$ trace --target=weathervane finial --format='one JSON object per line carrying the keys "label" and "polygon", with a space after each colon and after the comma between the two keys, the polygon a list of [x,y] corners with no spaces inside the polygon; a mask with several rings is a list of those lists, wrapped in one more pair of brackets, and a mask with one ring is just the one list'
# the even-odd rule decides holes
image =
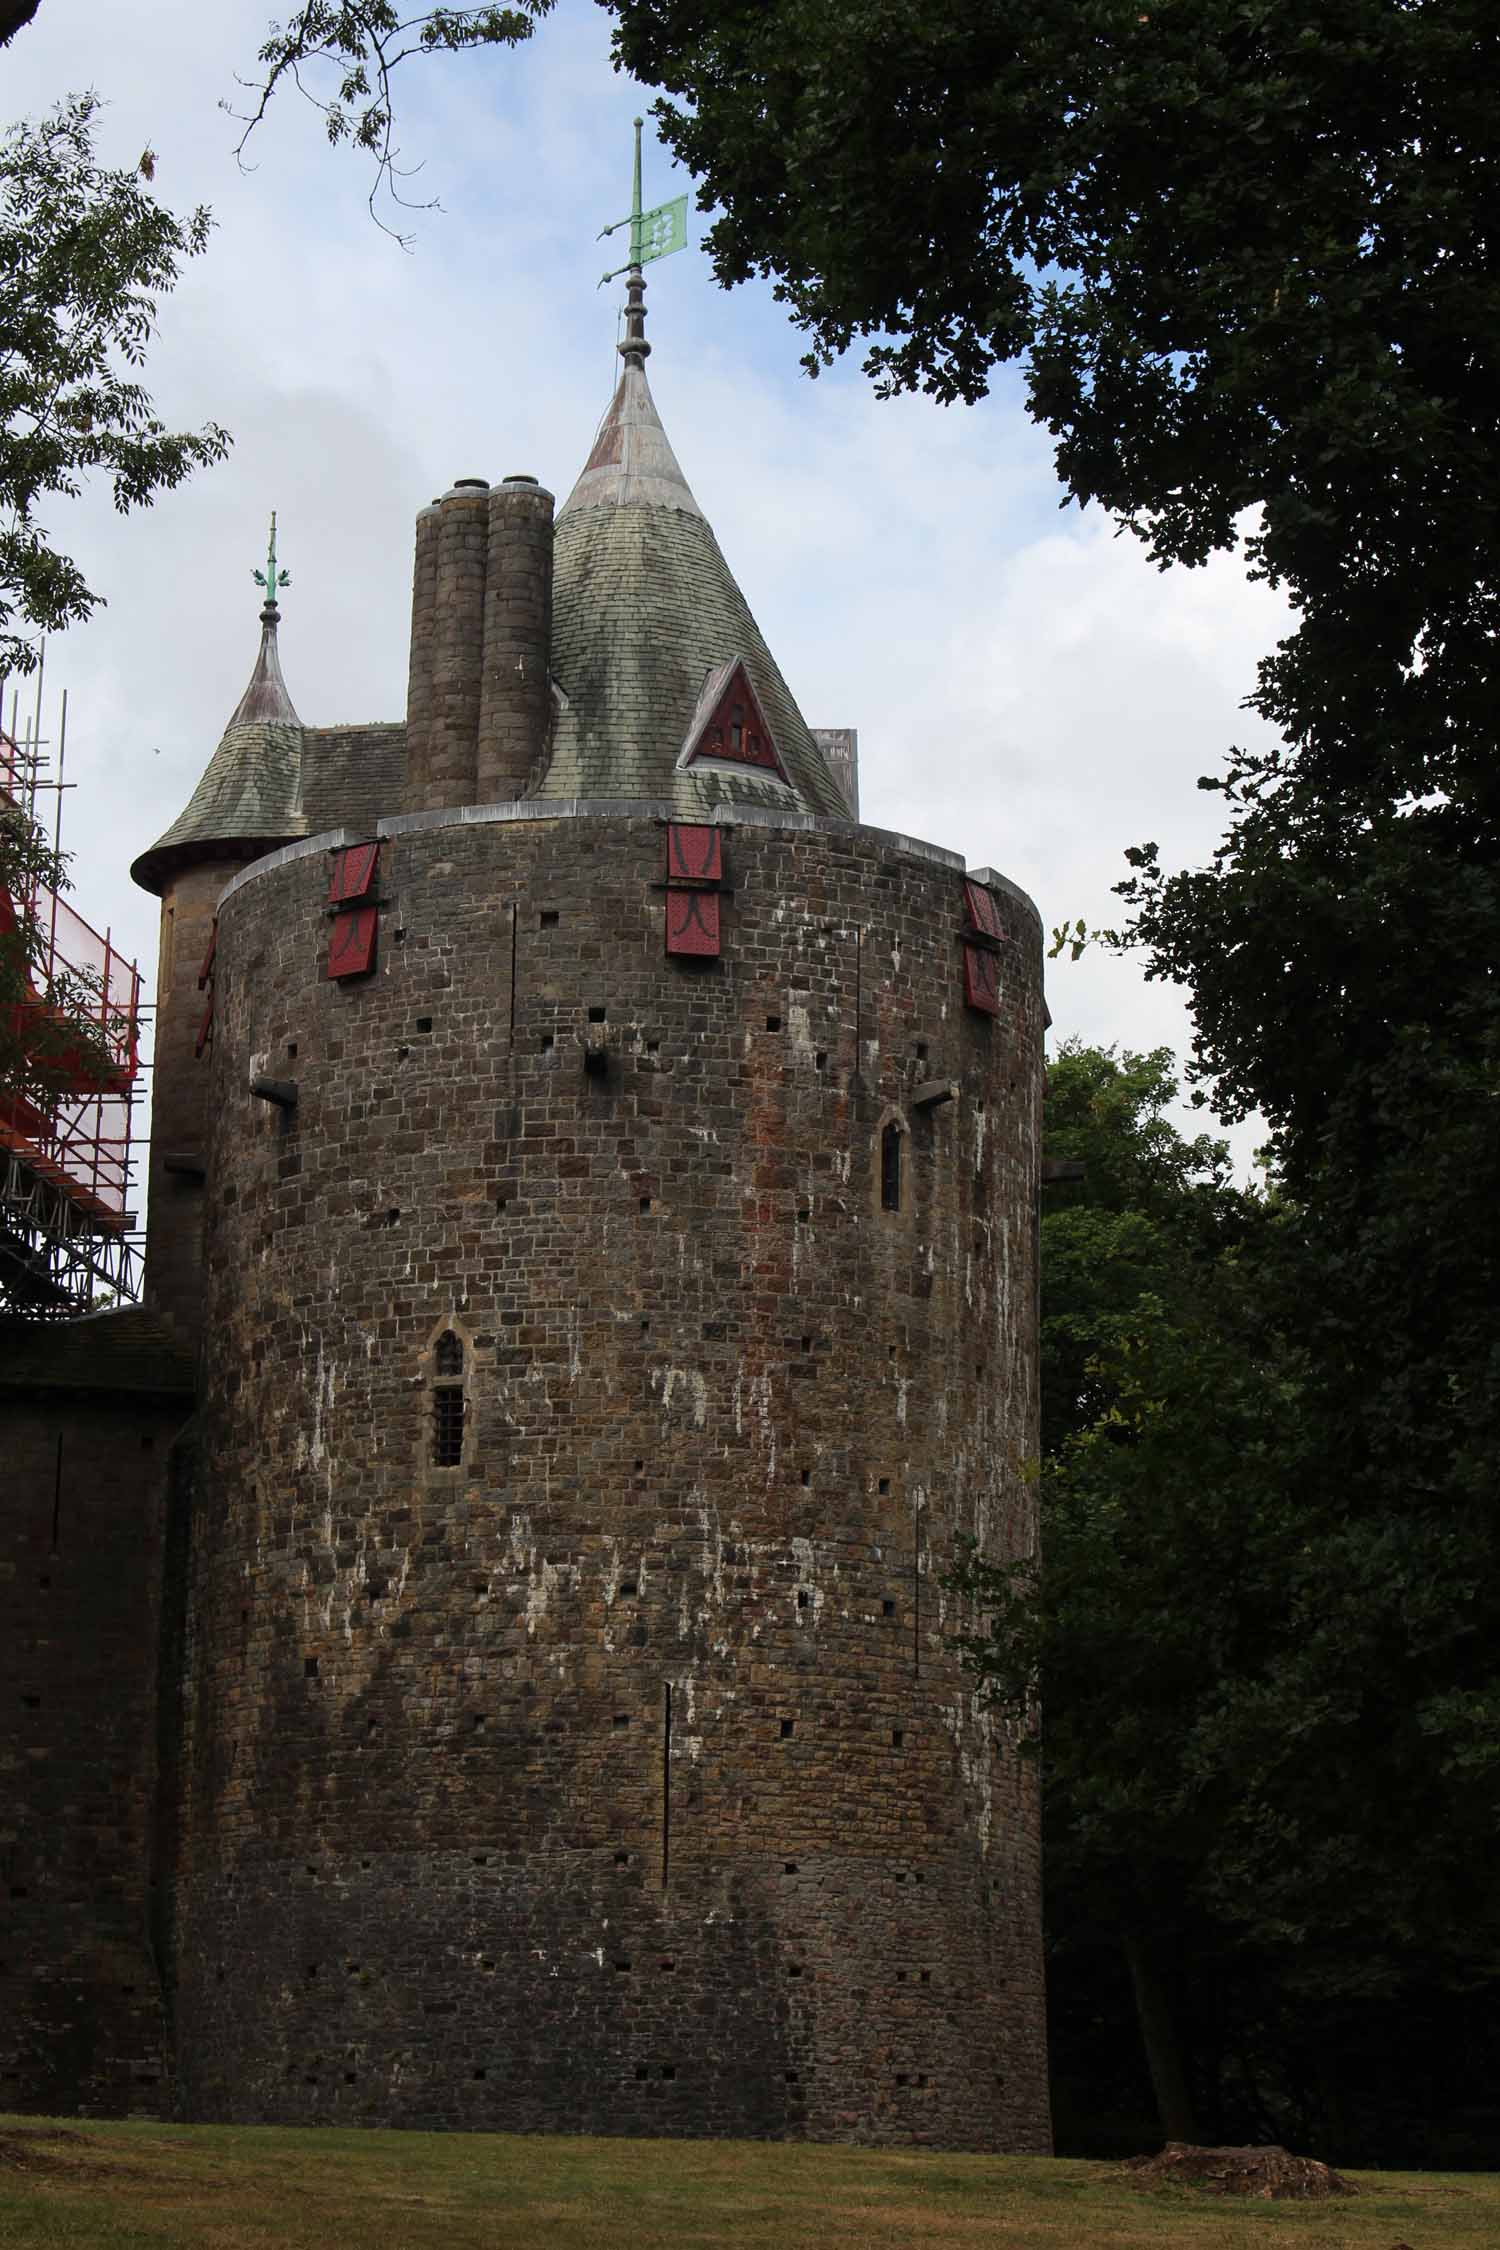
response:
{"label": "weathervane finial", "polygon": [[622,353],[644,356],[649,349],[644,337],[644,281],[641,269],[645,263],[686,247],[686,193],[646,212],[642,208],[642,136],[644,119],[634,119],[635,136],[632,207],[628,216],[601,230],[600,240],[629,225],[631,255],[627,264],[601,277],[601,288],[623,274],[629,274],[626,338],[619,347]]}
{"label": "weathervane finial", "polygon": [[266,570],[253,570],[254,581],[265,590],[264,609],[277,612],[277,593],[291,584],[290,575],[285,569],[278,569],[276,546],[276,513],[273,509],[270,519],[270,530]]}

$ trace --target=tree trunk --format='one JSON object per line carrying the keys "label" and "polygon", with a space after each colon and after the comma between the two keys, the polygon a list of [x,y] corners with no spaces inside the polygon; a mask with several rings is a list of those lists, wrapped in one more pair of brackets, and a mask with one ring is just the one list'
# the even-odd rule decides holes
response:
{"label": "tree trunk", "polygon": [[1164,2140],[1197,2143],[1198,2131],[1187,2087],[1175,2028],[1165,1990],[1145,1947],[1133,1937],[1122,1940],[1134,1992],[1137,2016]]}
{"label": "tree trunk", "polygon": [[25,27],[35,17],[41,0],[0,0],[0,48],[9,43],[18,31]]}

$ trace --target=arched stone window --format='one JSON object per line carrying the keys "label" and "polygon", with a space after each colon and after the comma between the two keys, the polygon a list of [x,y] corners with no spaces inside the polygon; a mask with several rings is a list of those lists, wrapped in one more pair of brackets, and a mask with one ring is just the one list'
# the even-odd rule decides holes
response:
{"label": "arched stone window", "polygon": [[434,1467],[455,1467],[462,1463],[466,1412],[465,1383],[466,1355],[463,1341],[451,1328],[438,1336],[433,1351],[431,1458]]}

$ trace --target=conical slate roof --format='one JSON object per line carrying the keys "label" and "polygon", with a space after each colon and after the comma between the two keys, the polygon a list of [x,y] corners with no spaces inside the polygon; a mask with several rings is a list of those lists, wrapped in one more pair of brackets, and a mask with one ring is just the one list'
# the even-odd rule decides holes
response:
{"label": "conical slate roof", "polygon": [[132,878],[144,888],[159,894],[171,869],[194,857],[215,857],[229,847],[273,848],[308,833],[302,802],[302,765],[305,730],[292,704],[281,671],[277,646],[278,609],[270,602],[261,611],[262,635],[259,655],[249,683],[208,766],[183,813],[132,866]]}
{"label": "conical slate roof", "polygon": [[[847,818],[847,806],[765,642],[672,452],[647,383],[639,270],[632,272],[624,370],[586,465],[556,522],[552,665],[558,696],[550,755],[533,794],[543,798],[620,797],[669,799],[685,817],[705,818],[733,802]],[[737,657],[745,664],[787,778],[765,768],[722,761],[682,762],[707,679]]]}

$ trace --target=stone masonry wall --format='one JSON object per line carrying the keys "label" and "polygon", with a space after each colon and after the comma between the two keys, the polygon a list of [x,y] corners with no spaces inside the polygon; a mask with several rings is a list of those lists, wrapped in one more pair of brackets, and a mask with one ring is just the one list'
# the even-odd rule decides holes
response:
{"label": "stone masonry wall", "polygon": [[152,1075],[152,1107],[147,1181],[148,1221],[144,1292],[148,1303],[171,1319],[185,1339],[196,1339],[201,1293],[203,1185],[210,1064],[194,1053],[207,999],[197,980],[211,941],[218,896],[240,862],[217,856],[172,872],[162,900]]}
{"label": "stone masonry wall", "polygon": [[0,1390],[5,1450],[0,1509],[0,1792],[0,2109],[88,2115],[160,2114],[167,2099],[165,2034],[151,1926],[156,1748],[157,1632],[167,1458],[187,1402],[118,1398]]}
{"label": "stone masonry wall", "polygon": [[[959,874],[869,830],[728,828],[723,959],[699,965],[664,958],[661,825],[624,816],[402,823],[382,848],[379,963],[359,984],[326,981],[325,854],[288,855],[246,875],[222,905],[207,1219],[206,1391],[188,1623],[191,1663],[177,1888],[177,2058],[185,2113],[208,2118],[770,2135],[1020,2149],[1047,2147],[1035,1784],[996,1719],[975,1711],[944,1640],[954,1621],[944,1582],[960,1532],[1004,1553],[1031,1547],[1035,1414],[1034,1235],[1042,1015],[1036,918],[1007,895],[1001,1019],[962,1006]],[[461,1338],[467,1398],[460,1462],[432,1465],[438,1338]],[[902,1208],[882,1209],[880,1145],[891,1122],[901,1138]],[[298,1081],[291,1112],[249,1095],[255,1073]],[[918,1107],[918,1087],[955,1080],[958,1098]]]}

